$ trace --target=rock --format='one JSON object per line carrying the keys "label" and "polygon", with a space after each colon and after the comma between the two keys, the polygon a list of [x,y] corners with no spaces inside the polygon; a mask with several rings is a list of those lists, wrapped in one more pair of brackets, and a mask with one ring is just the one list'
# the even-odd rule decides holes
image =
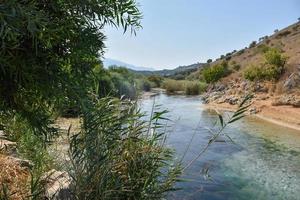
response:
{"label": "rock", "polygon": [[283,85],[283,86],[286,90],[290,90],[299,86],[300,82],[300,72],[298,73],[292,73],[285,81]]}
{"label": "rock", "polygon": [[258,111],[256,107],[252,107],[254,108],[250,108],[249,111],[251,115],[258,113]]}
{"label": "rock", "polygon": [[66,172],[62,171],[58,171],[54,169],[44,174],[43,179],[46,183],[46,189],[45,198],[48,199],[64,200],[73,199],[72,196],[72,194],[70,188],[71,183],[71,179],[70,175]]}
{"label": "rock", "polygon": [[23,168],[31,169],[33,167],[33,163],[31,161],[23,159],[18,158],[11,156],[7,156],[7,159],[16,164],[17,165],[18,165]]}
{"label": "rock", "polygon": [[8,154],[12,154],[16,152],[16,143],[5,139],[0,138],[0,151],[3,152],[7,153]]}
{"label": "rock", "polygon": [[300,101],[299,97],[298,97],[291,95],[285,95],[279,98],[276,98],[272,103],[273,106],[288,105],[290,105],[294,107],[300,107]]}

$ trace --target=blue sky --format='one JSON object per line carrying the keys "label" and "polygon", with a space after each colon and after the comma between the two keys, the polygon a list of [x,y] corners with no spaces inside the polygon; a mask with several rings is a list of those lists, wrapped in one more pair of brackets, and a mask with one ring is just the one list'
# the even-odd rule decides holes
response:
{"label": "blue sky", "polygon": [[170,68],[174,68],[180,65],[186,65],[198,62],[205,62],[210,58],[214,59],[235,49],[237,50],[249,45],[250,41],[257,40],[259,37],[272,34],[275,29],[280,29],[296,22],[298,17],[300,17],[300,0],[137,0],[143,13],[142,29],[138,31],[136,36],[134,36],[111,27],[106,27],[105,31],[107,36],[105,57],[121,60],[121,61],[139,66],[151,67],[157,69]]}

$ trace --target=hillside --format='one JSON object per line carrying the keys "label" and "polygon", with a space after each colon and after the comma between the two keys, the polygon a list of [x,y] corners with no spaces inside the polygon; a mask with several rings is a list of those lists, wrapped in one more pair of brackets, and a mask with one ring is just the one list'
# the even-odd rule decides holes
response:
{"label": "hillside", "polygon": [[[227,73],[222,75],[223,77],[217,81],[213,81],[209,86],[206,93],[203,97],[204,101],[210,106],[232,109],[240,100],[245,94],[250,93],[254,94],[253,105],[250,111],[259,115],[272,121],[282,122],[290,127],[300,129],[300,48],[300,21],[279,31],[275,30],[274,34],[270,36],[265,36],[259,39],[259,42],[252,42],[247,48],[229,53],[214,61],[207,65],[206,69],[212,69],[217,66],[226,66]],[[204,72],[202,69],[191,74],[189,78],[194,77],[199,78],[203,80]],[[273,56],[271,63],[267,61],[269,55]],[[272,64],[278,62],[278,67]],[[269,73],[275,70],[276,74]],[[262,75],[263,72],[270,74]]]}
{"label": "hillside", "polygon": [[198,70],[202,69],[202,68],[204,65],[204,63],[196,63],[194,64],[193,64],[185,66],[180,66],[174,69],[167,69],[152,71],[147,70],[141,71],[133,70],[134,72],[138,74],[142,74],[147,76],[152,75],[159,75],[165,77],[167,77],[180,80],[180,79],[184,79],[185,77]]}

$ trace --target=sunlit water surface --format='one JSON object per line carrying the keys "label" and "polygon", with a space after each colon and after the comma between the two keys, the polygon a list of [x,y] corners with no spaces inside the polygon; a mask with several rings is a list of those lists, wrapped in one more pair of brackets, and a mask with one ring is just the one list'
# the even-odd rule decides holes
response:
{"label": "sunlit water surface", "polygon": [[[264,200],[268,199],[273,200],[293,200],[300,199],[300,131],[290,129],[282,127],[251,117],[247,117],[226,128],[225,132],[233,139],[234,143],[230,142],[217,142],[211,145],[207,151],[184,173],[183,177],[185,181],[177,184],[177,186],[183,189],[169,194],[168,199],[176,199],[181,200],[185,199],[218,200],[224,199],[251,200]],[[211,136],[210,132],[205,128],[210,127],[216,127],[217,117],[216,113],[210,110],[206,110],[199,97],[169,96],[161,94],[153,98],[141,100],[141,106],[142,110],[149,113],[153,106],[154,98],[156,105],[161,105],[161,110],[166,108],[169,112],[166,116],[173,121],[169,122],[168,145],[175,149],[177,158],[180,159],[184,153],[186,148],[195,133],[195,136],[189,150],[184,158],[184,163],[187,163],[195,157],[207,143]]]}

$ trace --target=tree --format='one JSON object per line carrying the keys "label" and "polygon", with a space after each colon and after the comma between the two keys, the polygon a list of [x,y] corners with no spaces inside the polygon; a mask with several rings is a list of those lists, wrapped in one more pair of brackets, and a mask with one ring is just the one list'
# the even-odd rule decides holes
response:
{"label": "tree", "polygon": [[211,63],[212,61],[212,59],[208,59],[207,62],[207,63]]}
{"label": "tree", "polygon": [[37,134],[47,136],[55,131],[50,125],[51,113],[67,101],[71,101],[81,106],[86,102],[85,98],[90,91],[93,78],[93,68],[99,64],[99,59],[103,54],[105,36],[103,32],[103,26],[110,25],[123,28],[124,32],[129,30],[134,34],[140,27],[141,15],[134,0],[113,0],[109,1],[97,0],[92,1],[70,0],[63,0],[43,1],[37,0],[27,1],[12,0],[1,3],[0,12],[1,19],[0,26],[1,45],[0,60],[0,108],[2,112],[0,120],[0,125],[6,128],[2,119],[19,115],[28,122]]}
{"label": "tree", "polygon": [[249,46],[249,48],[252,48],[256,46],[257,42],[256,41],[252,41]]}

